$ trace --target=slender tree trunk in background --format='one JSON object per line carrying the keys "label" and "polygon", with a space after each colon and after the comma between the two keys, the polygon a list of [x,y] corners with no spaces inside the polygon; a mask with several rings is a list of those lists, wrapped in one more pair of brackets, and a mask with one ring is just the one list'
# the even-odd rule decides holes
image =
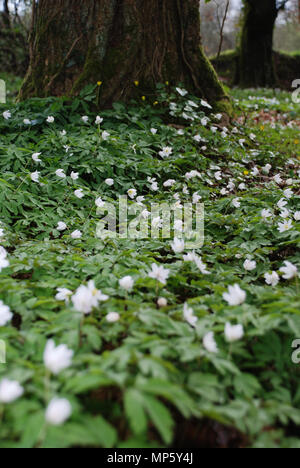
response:
{"label": "slender tree trunk in background", "polygon": [[278,11],[276,7],[276,0],[244,0],[244,18],[240,50],[238,74],[238,84],[243,87],[272,87],[276,82],[273,59],[273,33]]}
{"label": "slender tree trunk in background", "polygon": [[[229,100],[211,65],[200,47],[200,33],[199,0],[55,0],[40,0],[34,4],[33,21],[30,43],[31,58],[29,69],[20,93],[21,100],[32,96],[47,96],[76,95],[85,85],[102,81],[99,107],[109,107],[113,102],[121,100],[125,101],[135,97],[142,92],[147,96],[154,97],[155,83],[168,81],[172,84],[181,84],[199,97],[203,97],[225,109],[230,109]],[[135,80],[140,82],[139,89],[134,84]]]}
{"label": "slender tree trunk in background", "polygon": [[8,4],[8,0],[3,0],[3,4],[2,9],[3,9],[2,16],[4,24],[7,28],[10,28],[11,25],[10,20],[10,14]]}

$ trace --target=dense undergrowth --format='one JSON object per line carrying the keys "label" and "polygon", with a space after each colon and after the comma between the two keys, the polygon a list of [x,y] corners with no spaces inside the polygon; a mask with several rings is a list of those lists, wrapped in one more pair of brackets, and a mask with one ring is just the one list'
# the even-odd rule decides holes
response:
{"label": "dense undergrowth", "polygon": [[[234,91],[236,117],[227,128],[206,104],[178,90],[160,87],[156,104],[144,102],[127,107],[118,103],[95,122],[97,114],[89,110],[94,91],[89,88],[74,102],[58,99],[35,99],[19,104],[9,104],[10,109],[0,119],[0,234],[1,238],[0,267],[0,339],[6,343],[7,365],[0,364],[0,447],[142,447],[165,446],[188,447],[218,446],[251,447],[300,447],[299,427],[300,417],[299,365],[292,362],[293,340],[300,338],[299,253],[300,229],[299,218],[299,108],[287,93]],[[97,238],[96,233],[100,215],[96,208],[107,202],[117,207],[118,196],[129,194],[129,205],[137,200],[150,224],[149,212],[152,203],[203,202],[205,207],[205,238],[203,248],[190,251],[179,241],[174,245],[170,239]],[[48,340],[69,348],[60,348],[57,356]],[[149,275],[154,264],[161,266],[160,275]],[[238,285],[229,297],[225,294],[232,285]],[[1,114],[9,109],[1,105]],[[179,238],[181,226],[174,234]],[[155,219],[156,226],[164,220]]]}

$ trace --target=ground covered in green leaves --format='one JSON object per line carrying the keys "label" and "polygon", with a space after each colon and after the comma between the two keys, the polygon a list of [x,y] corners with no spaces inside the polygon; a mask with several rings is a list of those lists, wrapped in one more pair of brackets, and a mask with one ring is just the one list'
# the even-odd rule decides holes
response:
{"label": "ground covered in green leaves", "polygon": [[[6,345],[6,364],[0,364],[0,447],[300,447],[299,427],[300,421],[299,353],[291,346],[300,335],[299,255],[300,217],[299,105],[293,103],[290,94],[265,91],[234,91],[235,116],[231,124],[212,114],[206,103],[162,85],[154,102],[141,101],[128,107],[118,104],[95,122],[97,114],[91,110],[95,89],[87,89],[73,103],[60,99],[33,99],[24,103],[1,105],[0,121],[0,320],[0,338]],[[137,199],[148,222],[157,225],[164,220],[150,218],[151,203],[204,203],[205,244],[193,252],[179,241],[176,247],[171,239],[98,238],[96,234],[100,216],[96,204],[109,203],[118,208],[118,195],[129,195],[129,207]],[[72,359],[55,372],[45,357],[44,350],[49,339],[73,352]],[[85,315],[76,300],[79,288],[89,285],[95,298],[94,306]],[[55,398],[63,399],[62,408],[49,415],[49,402]],[[154,264],[161,268],[161,280],[149,276]],[[223,295],[235,284],[240,288],[230,297]],[[3,383],[12,382],[16,389],[7,389]],[[175,235],[179,240],[181,227],[177,225]],[[58,297],[58,288],[68,289]],[[8,307],[12,315],[5,321]]]}

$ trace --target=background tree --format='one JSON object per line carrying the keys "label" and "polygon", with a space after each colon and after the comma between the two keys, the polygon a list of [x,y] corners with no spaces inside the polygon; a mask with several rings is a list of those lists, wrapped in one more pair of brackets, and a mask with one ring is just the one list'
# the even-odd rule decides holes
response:
{"label": "background tree", "polygon": [[6,0],[0,1],[0,71],[14,73],[23,77],[28,67],[29,58],[27,41],[29,30],[28,15],[28,11],[31,1],[27,0],[26,2],[19,0],[10,1]]}
{"label": "background tree", "polygon": [[295,52],[300,50],[300,0],[290,0],[287,4],[285,9],[281,13],[275,29],[274,40],[274,49],[280,51],[286,51]]}
{"label": "background tree", "polygon": [[243,87],[272,87],[276,82],[273,59],[273,35],[275,23],[279,12],[286,4],[287,0],[278,1],[274,0],[244,0],[244,16],[239,57],[239,63],[237,79],[239,85]]}
{"label": "background tree", "polygon": [[196,95],[228,107],[228,98],[213,69],[200,47],[200,31],[199,0],[55,0],[40,0],[33,2],[32,30],[30,40],[30,65],[20,95],[23,99],[32,96],[47,96],[76,95],[85,85],[102,81],[99,103],[101,107],[110,106],[114,101],[127,100],[137,95],[137,88],[133,82],[140,82],[139,91],[148,96],[154,95],[155,83],[168,81],[172,84],[180,83]]}

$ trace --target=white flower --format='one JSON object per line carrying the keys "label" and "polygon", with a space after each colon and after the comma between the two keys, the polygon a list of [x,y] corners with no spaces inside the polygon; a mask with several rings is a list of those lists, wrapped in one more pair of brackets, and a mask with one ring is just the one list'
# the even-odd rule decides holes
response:
{"label": "white flower", "polygon": [[198,143],[204,140],[203,139],[201,136],[201,135],[198,134],[193,137],[194,141],[198,142]]}
{"label": "white flower", "polygon": [[102,121],[103,123],[103,118],[102,118],[99,116],[97,116],[95,122],[96,125],[101,125]]}
{"label": "white flower", "polygon": [[101,208],[105,206],[105,202],[103,201],[101,197],[97,198],[95,201],[95,205],[99,208]]}
{"label": "white flower", "polygon": [[272,212],[268,209],[263,209],[261,213],[262,218],[265,220],[268,218],[272,217]]}
{"label": "white flower", "polygon": [[143,196],[138,196],[136,199],[137,204],[141,206],[145,205],[144,204],[143,202],[145,201],[145,197]]}
{"label": "white flower", "polygon": [[296,221],[300,221],[300,211],[297,211],[296,213],[295,211],[294,218]]}
{"label": "white flower", "polygon": [[33,173],[31,173],[31,180],[34,182],[38,182],[39,180],[40,174],[41,173],[37,171]]}
{"label": "white flower", "polygon": [[141,217],[144,219],[148,219],[151,213],[146,209],[144,209],[141,213]]}
{"label": "white flower", "polygon": [[184,313],[183,311],[184,319],[193,327],[195,327],[198,320],[198,319],[194,314],[194,312],[192,308],[189,308],[188,304],[186,302],[184,305]]}
{"label": "white flower", "polygon": [[192,202],[193,204],[197,204],[201,199],[202,197],[197,193],[199,192],[195,192],[193,195]]}
{"label": "white flower", "polygon": [[152,183],[151,188],[152,191],[158,191],[159,189],[158,183],[156,181]]}
{"label": "white flower", "polygon": [[71,233],[71,237],[74,239],[80,239],[82,236],[82,232],[80,230],[76,230]]}
{"label": "white flower", "polygon": [[297,267],[290,262],[289,261],[285,261],[284,264],[286,266],[281,267],[280,270],[284,275],[283,276],[284,279],[289,280],[297,276],[298,276],[298,271]]}
{"label": "white flower", "polygon": [[182,97],[186,96],[188,93],[189,92],[184,89],[178,88],[177,86],[176,90]]}
{"label": "white flower", "polygon": [[87,315],[91,313],[93,308],[98,306],[100,301],[102,302],[107,300],[109,297],[105,295],[95,287],[94,281],[90,281],[87,286],[81,285],[72,297],[73,307],[78,311],[83,313]]}
{"label": "white flower", "polygon": [[267,164],[262,168],[263,170],[263,172],[267,173],[268,175],[269,173],[272,168],[273,167],[269,164]]}
{"label": "white flower", "polygon": [[87,123],[89,119],[89,117],[88,116],[84,116],[81,118],[84,123]]}
{"label": "white flower", "polygon": [[265,278],[266,284],[270,285],[274,287],[277,286],[280,280],[280,278],[277,272],[273,271],[270,275],[270,273],[265,273],[264,278]]}
{"label": "white flower", "polygon": [[200,122],[201,122],[201,125],[206,126],[207,126],[208,123],[210,119],[206,117],[202,118]]}
{"label": "white flower", "polygon": [[137,190],[133,188],[131,189],[130,189],[127,191],[128,195],[131,199],[134,199],[135,198],[137,194]]}
{"label": "white flower", "polygon": [[101,292],[101,290],[98,290],[95,286],[95,284],[93,280],[91,280],[88,282],[88,286],[87,286],[92,295],[93,299],[94,307],[96,307],[98,306],[98,302],[104,302],[108,300],[109,298],[110,297],[106,295]]}
{"label": "white flower", "polygon": [[257,265],[255,261],[252,261],[248,259],[246,259],[243,265],[245,270],[247,271],[251,271],[255,270]]}
{"label": "white flower", "polygon": [[64,130],[60,132],[60,135],[63,137],[67,135],[67,132]]}
{"label": "white flower", "polygon": [[179,239],[176,237],[175,236],[173,243],[171,243],[171,246],[175,254],[184,252],[185,247],[185,243],[183,239]]}
{"label": "white flower", "polygon": [[221,196],[222,194],[223,196],[228,194],[229,193],[227,189],[226,188],[222,188],[220,192]]}
{"label": "white flower", "polygon": [[230,291],[228,293],[224,293],[223,296],[224,300],[231,306],[235,306],[240,305],[244,303],[246,299],[246,292],[242,290],[238,284],[233,285],[235,286],[229,286],[228,290]]}
{"label": "white flower", "polygon": [[215,173],[214,176],[217,181],[218,181],[222,180],[223,176],[222,178],[222,173],[223,172],[219,171]]}
{"label": "white flower", "polygon": [[185,174],[185,178],[188,180],[189,180],[196,177],[201,177],[201,175],[197,170],[193,170]]}
{"label": "white flower", "polygon": [[106,317],[106,321],[109,323],[115,323],[119,321],[120,319],[120,315],[118,313],[114,312],[110,312]]}
{"label": "white flower", "polygon": [[196,265],[199,269],[201,273],[205,275],[209,275],[210,273],[207,269],[207,267],[203,262],[201,258],[196,255],[194,261]]}
{"label": "white flower", "polygon": [[235,185],[233,181],[229,181],[228,186],[227,184],[227,188],[231,191],[233,191],[235,189]]}
{"label": "white flower", "polygon": [[237,198],[232,201],[232,205],[236,208],[240,208],[241,204],[239,200],[239,198]]}
{"label": "white flower", "polygon": [[67,225],[64,222],[60,221],[59,221],[57,225],[57,229],[56,227],[57,230],[62,232],[63,231],[67,229]]}
{"label": "white flower", "polygon": [[72,297],[72,302],[75,309],[80,312],[86,315],[90,314],[92,311],[94,302],[94,298],[91,291],[86,286],[82,285],[76,290],[76,291],[74,295]]}
{"label": "white flower", "polygon": [[222,114],[220,113],[218,114],[216,114],[215,117],[217,120],[221,120],[222,118]]}
{"label": "white flower", "polygon": [[[6,258],[7,256],[7,252],[4,247],[0,246],[0,258]],[[3,229],[0,229],[1,233],[0,232],[0,237],[4,236],[3,235]]]}
{"label": "white flower", "polygon": [[63,169],[60,169],[56,170],[56,175],[60,178],[66,178],[66,174],[65,174]]}
{"label": "white flower", "polygon": [[1,227],[0,229],[0,237],[3,237],[4,235],[4,231]]}
{"label": "white flower", "polygon": [[242,325],[231,325],[230,323],[226,323],[225,328],[225,336],[227,341],[231,343],[239,340],[243,338],[244,334],[244,330]]}
{"label": "white flower", "polygon": [[73,351],[68,348],[64,343],[56,347],[53,340],[49,340],[46,345],[44,352],[44,356],[43,356],[45,367],[49,370],[55,375],[57,375],[62,371],[67,368],[71,366],[72,362],[73,355]]}
{"label": "white flower", "polygon": [[37,163],[41,162],[41,159],[38,157],[42,154],[40,153],[34,153],[32,156],[33,161]]}
{"label": "white flower", "polygon": [[218,349],[217,344],[214,338],[214,333],[212,332],[210,332],[206,334],[203,339],[203,345],[206,350],[212,353],[218,353]]}
{"label": "white flower", "polygon": [[155,279],[161,283],[164,284],[166,284],[170,273],[170,270],[165,269],[163,266],[159,266],[153,263],[152,266],[152,271],[149,273],[149,277]]}
{"label": "white flower", "polygon": [[280,185],[283,181],[280,175],[281,174],[278,174],[274,176],[274,181],[278,184]]}
{"label": "white flower", "polygon": [[8,404],[13,402],[19,398],[23,395],[24,391],[23,387],[16,381],[12,381],[8,379],[5,378],[0,381],[0,403]]}
{"label": "white flower", "polygon": [[183,232],[183,221],[179,219],[176,219],[174,222],[174,230],[179,232]]}
{"label": "white flower", "polygon": [[31,121],[28,119],[24,119],[23,121],[24,125],[31,125]]}
{"label": "white flower", "polygon": [[127,276],[123,278],[119,281],[119,286],[127,291],[133,290],[132,289],[134,285],[134,280],[131,276]]}
{"label": "white flower", "polygon": [[77,173],[73,171],[72,170],[70,177],[73,178],[71,179],[75,181],[76,180],[79,178],[79,173]]}
{"label": "white flower", "polygon": [[11,313],[10,308],[6,305],[0,300],[0,327],[4,326],[13,318],[13,314]]}
{"label": "white flower", "polygon": [[212,109],[212,106],[205,101],[206,100],[201,100],[201,104],[204,108],[205,107],[209,109]]}
{"label": "white flower", "polygon": [[283,197],[277,204],[278,208],[283,209],[288,203]]}
{"label": "white flower", "polygon": [[153,135],[157,134],[157,132],[158,130],[154,128],[151,128],[150,131],[152,134]]}
{"label": "white flower", "polygon": [[47,423],[54,426],[59,426],[65,423],[70,417],[72,413],[72,408],[70,402],[66,399],[53,398],[50,402],[46,410],[45,417]]}
{"label": "white flower", "polygon": [[114,184],[114,180],[110,178],[109,178],[105,180],[105,184],[109,186],[113,186]]}
{"label": "white flower", "polygon": [[162,228],[163,224],[163,222],[161,218],[162,217],[155,217],[152,221],[151,226],[152,224],[152,227],[156,229],[158,228]]}
{"label": "white flower", "polygon": [[55,120],[53,116],[48,116],[46,122],[52,124],[50,123],[54,123]]}
{"label": "white flower", "polygon": [[68,290],[70,289],[62,288],[57,288],[57,293],[55,297],[56,300],[60,301],[64,301],[67,303],[69,303],[70,299],[71,294],[72,296],[72,291]]}
{"label": "white flower", "polygon": [[164,147],[162,151],[159,152],[159,155],[163,158],[165,158],[171,155],[173,151],[174,150],[170,147]]}
{"label": "white flower", "polygon": [[292,220],[288,220],[283,223],[279,223],[278,226],[278,231],[281,233],[291,230],[293,227],[293,225]]}
{"label": "white flower", "polygon": [[166,307],[168,304],[167,299],[163,298],[159,298],[157,302],[158,306],[161,308]]}
{"label": "white flower", "polygon": [[285,219],[289,217],[290,215],[290,210],[289,210],[285,208],[281,211],[280,216],[281,217]]}
{"label": "white flower", "polygon": [[106,141],[107,139],[108,141],[108,139],[110,135],[111,134],[106,131],[103,131],[102,134],[102,139]]}
{"label": "white flower", "polygon": [[255,176],[259,175],[259,169],[256,167],[255,166],[251,172],[251,175],[255,177]]}
{"label": "white flower", "polygon": [[293,197],[294,195],[293,191],[291,189],[287,189],[283,191],[285,198],[288,198],[289,199]]}
{"label": "white flower", "polygon": [[2,269],[7,268],[9,265],[10,264],[6,257],[6,252],[4,248],[1,248],[0,251],[0,271],[1,273]]}
{"label": "white flower", "polygon": [[77,198],[82,199],[84,196],[83,189],[79,189],[75,191],[74,194]]}
{"label": "white flower", "polygon": [[171,179],[167,180],[166,183],[165,181],[163,185],[165,188],[172,187],[176,182],[176,180]]}
{"label": "white flower", "polygon": [[5,120],[7,120],[11,118],[11,113],[8,109],[7,111],[3,112],[3,114],[2,114]]}

